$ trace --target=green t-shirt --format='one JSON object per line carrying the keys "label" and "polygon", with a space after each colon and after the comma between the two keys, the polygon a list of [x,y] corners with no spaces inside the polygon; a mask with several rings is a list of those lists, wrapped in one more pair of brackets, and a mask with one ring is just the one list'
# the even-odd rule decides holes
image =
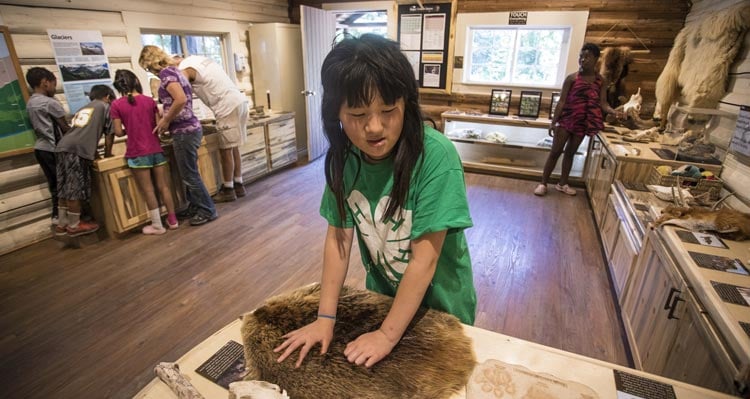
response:
{"label": "green t-shirt", "polygon": [[346,196],[345,221],[339,217],[334,196],[327,185],[324,194],[319,212],[333,227],[355,228],[363,263],[367,271],[366,288],[387,295],[394,296],[410,259],[410,241],[428,233],[448,230],[437,264],[435,274],[422,302],[424,306],[453,314],[466,324],[473,324],[475,318],[476,296],[468,247],[463,230],[472,226],[466,193],[462,164],[453,144],[433,128],[425,127],[424,159],[418,161],[412,177],[404,211],[384,223],[380,220],[386,209],[393,183],[393,161],[392,157],[375,164],[369,164],[361,160],[358,149],[354,149],[345,164],[344,181]]}

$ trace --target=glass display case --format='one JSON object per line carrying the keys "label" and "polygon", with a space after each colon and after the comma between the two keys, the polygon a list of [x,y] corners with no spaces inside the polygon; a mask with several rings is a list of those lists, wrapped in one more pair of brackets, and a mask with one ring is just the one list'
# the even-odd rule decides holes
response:
{"label": "glass display case", "polygon": [[674,160],[693,163],[721,165],[725,155],[731,139],[731,135],[722,136],[715,133],[718,127],[726,120],[724,123],[734,124],[737,116],[731,113],[717,109],[695,108],[685,106],[673,105],[669,110],[667,122],[662,141],[662,145],[669,145],[673,148],[661,149],[657,154],[663,159]]}
{"label": "glass display case", "polygon": [[[454,142],[465,168],[480,171],[541,177],[546,160],[552,144],[552,138],[549,132],[550,121],[546,119],[529,119],[456,111],[446,111],[441,114],[444,134]],[[589,147],[589,138],[586,137],[576,153],[570,175],[571,181],[583,181],[586,154]],[[563,159],[559,159],[553,173],[553,178],[559,176]]]}

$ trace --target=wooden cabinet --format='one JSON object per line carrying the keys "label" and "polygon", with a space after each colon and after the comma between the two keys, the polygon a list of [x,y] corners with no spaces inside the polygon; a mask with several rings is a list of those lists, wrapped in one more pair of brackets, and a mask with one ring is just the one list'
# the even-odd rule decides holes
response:
{"label": "wooden cabinet", "polygon": [[[504,174],[541,177],[551,146],[551,140],[546,146],[543,140],[549,139],[549,119],[524,119],[484,114],[469,114],[457,111],[446,111],[441,114],[444,133],[454,144],[466,169]],[[570,181],[582,181],[589,139],[587,136],[574,157],[570,175]],[[553,179],[560,176],[562,163],[560,159],[552,173]]]}
{"label": "wooden cabinet", "polygon": [[295,126],[295,120],[292,118],[269,123],[267,128],[268,132],[268,145],[269,169],[274,170],[297,161],[297,152]]}
{"label": "wooden cabinet", "polygon": [[625,224],[618,218],[619,222],[617,228],[619,232],[618,238],[613,246],[609,261],[611,275],[613,279],[613,283],[618,301],[622,304],[630,275],[638,257],[638,251],[635,247],[633,240],[629,235],[629,232]]}
{"label": "wooden cabinet", "polygon": [[265,175],[268,171],[268,157],[266,149],[265,129],[265,125],[260,125],[252,126],[247,129],[247,141],[239,148],[242,161],[242,172],[243,182],[249,182],[256,179],[261,176]]}
{"label": "wooden cabinet", "polygon": [[619,228],[620,222],[615,209],[615,201],[612,194],[609,194],[604,213],[602,224],[600,230],[600,234],[605,253],[608,259],[611,260],[612,252],[616,243],[617,243],[619,236]]}
{"label": "wooden cabinet", "polygon": [[677,269],[656,231],[651,231],[646,237],[623,302],[623,319],[636,367],[642,370],[728,393],[734,393],[732,362],[725,354],[719,335],[715,334],[710,322]]}
{"label": "wooden cabinet", "polygon": [[[96,218],[104,223],[108,234],[113,237],[147,223],[149,217],[145,202],[123,155],[100,160],[95,163],[96,186],[92,191],[92,207]],[[267,174],[272,171],[297,161],[296,137],[294,113],[280,113],[260,120],[252,121],[248,124],[247,140],[239,149],[243,161],[242,168],[243,182],[247,183]],[[217,193],[221,185],[221,160],[218,147],[218,134],[206,134],[198,151],[198,167],[200,175],[210,194]],[[170,161],[168,165],[172,192],[178,210],[185,202],[183,185],[176,167],[173,162],[174,158],[171,145],[164,146],[165,154]]]}
{"label": "wooden cabinet", "polygon": [[611,155],[601,143],[597,137],[592,146],[592,153],[593,157],[589,165],[589,171],[586,182],[587,190],[597,224],[601,229],[608,197],[611,190],[611,186],[615,178],[615,173],[617,165],[615,157]]}

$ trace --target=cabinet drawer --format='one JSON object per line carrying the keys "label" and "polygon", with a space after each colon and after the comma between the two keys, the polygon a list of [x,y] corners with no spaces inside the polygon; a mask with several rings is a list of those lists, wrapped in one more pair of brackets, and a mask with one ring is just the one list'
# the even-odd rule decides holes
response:
{"label": "cabinet drawer", "polygon": [[268,172],[267,155],[264,148],[260,150],[245,154],[242,155],[242,173],[243,181],[247,182],[255,179],[263,175]]}
{"label": "cabinet drawer", "polygon": [[240,153],[243,154],[263,149],[265,145],[265,132],[263,126],[256,126],[247,130],[247,137],[246,141],[240,148]]}
{"label": "cabinet drawer", "polygon": [[295,125],[293,119],[286,120],[268,124],[269,141],[273,143],[278,140],[285,141],[285,140],[294,139],[296,135]]}
{"label": "cabinet drawer", "polygon": [[615,200],[613,195],[609,194],[601,226],[600,234],[603,242],[602,243],[608,260],[612,260],[613,249],[619,238],[619,231],[620,219],[619,219],[615,209]]}
{"label": "cabinet drawer", "polygon": [[297,156],[296,143],[293,141],[276,145],[271,147],[271,168],[274,169],[287,165],[297,160]]}

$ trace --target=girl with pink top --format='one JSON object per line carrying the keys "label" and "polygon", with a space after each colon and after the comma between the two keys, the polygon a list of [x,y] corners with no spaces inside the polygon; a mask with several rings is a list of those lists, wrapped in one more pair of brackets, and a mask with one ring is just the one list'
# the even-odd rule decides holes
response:
{"label": "girl with pink top", "polygon": [[168,211],[167,224],[170,229],[176,229],[178,224],[171,192],[169,188],[167,171],[165,167],[167,160],[164,155],[158,137],[153,133],[158,122],[159,115],[155,101],[150,97],[142,95],[142,86],[134,73],[128,70],[116,70],[114,85],[122,97],[111,103],[110,113],[113,124],[115,135],[120,136],[127,134],[127,148],[125,156],[148,206],[151,223],[143,228],[143,233],[149,235],[159,235],[167,232],[162,223],[159,206],[153,184],[155,182],[161,198]]}

